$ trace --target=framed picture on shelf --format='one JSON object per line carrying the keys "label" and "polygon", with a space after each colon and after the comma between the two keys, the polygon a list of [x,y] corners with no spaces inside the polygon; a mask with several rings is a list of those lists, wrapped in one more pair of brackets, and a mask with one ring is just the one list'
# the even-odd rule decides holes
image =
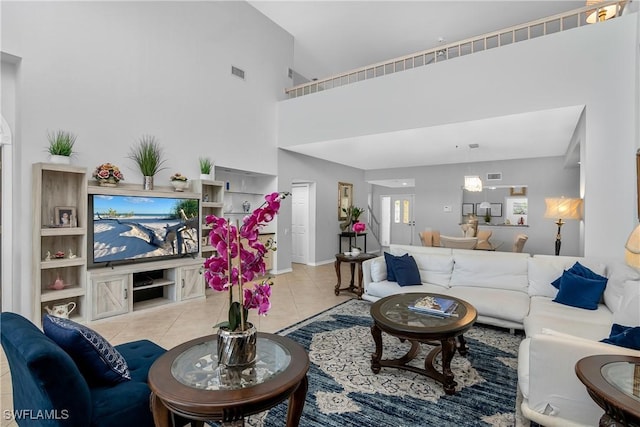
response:
{"label": "framed picture on shelf", "polygon": [[462,206],[462,214],[463,216],[468,215],[472,215],[475,213],[474,208],[474,204],[472,203],[463,203]]}
{"label": "framed picture on shelf", "polygon": [[491,217],[502,217],[502,203],[493,203],[489,204],[491,205],[490,209]]}
{"label": "framed picture on shelf", "polygon": [[55,207],[54,210],[55,225],[61,227],[77,227],[76,209],[75,207],[61,206],[59,207]]}
{"label": "framed picture on shelf", "polygon": [[487,212],[487,208],[484,208],[480,207],[481,203],[476,203],[476,210],[475,214],[480,217],[484,217],[485,216]]}

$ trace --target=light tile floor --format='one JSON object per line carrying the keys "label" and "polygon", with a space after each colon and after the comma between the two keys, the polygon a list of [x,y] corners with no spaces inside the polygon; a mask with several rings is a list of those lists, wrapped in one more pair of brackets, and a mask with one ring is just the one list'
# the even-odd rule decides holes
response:
{"label": "light tile floor", "polygon": [[[115,345],[139,339],[148,339],[168,349],[188,340],[201,336],[215,333],[213,326],[226,318],[228,307],[228,294],[207,290],[207,298],[151,308],[112,318],[87,323],[88,326],[101,334],[111,343]],[[298,264],[293,264],[293,272],[275,276],[272,291],[272,308],[267,316],[257,316],[255,310],[250,311],[250,319],[260,332],[275,332],[281,329],[354,297],[351,293],[343,291],[339,296],[334,295],[336,275],[333,263],[315,267]],[[11,418],[12,400],[11,378],[7,361],[4,353],[0,351],[0,427],[18,426]],[[350,276],[349,265],[343,262],[341,270],[343,286]]]}

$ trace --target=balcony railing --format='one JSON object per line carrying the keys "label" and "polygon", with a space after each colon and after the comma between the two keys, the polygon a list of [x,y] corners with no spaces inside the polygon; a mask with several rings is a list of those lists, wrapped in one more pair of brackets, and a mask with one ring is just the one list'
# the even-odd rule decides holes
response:
{"label": "balcony railing", "polygon": [[285,90],[289,98],[295,98],[378,77],[444,61],[482,51],[519,42],[554,33],[587,25],[604,20],[604,13],[613,9],[613,17],[620,16],[628,0],[619,0],[603,2],[533,21],[527,23],[441,46],[431,49],[377,63],[318,80],[311,81]]}

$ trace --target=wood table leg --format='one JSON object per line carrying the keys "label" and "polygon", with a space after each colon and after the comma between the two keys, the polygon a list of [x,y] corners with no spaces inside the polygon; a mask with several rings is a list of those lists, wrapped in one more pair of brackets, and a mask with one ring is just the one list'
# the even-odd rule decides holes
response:
{"label": "wood table leg", "polygon": [[380,372],[381,368],[380,362],[382,357],[382,338],[381,331],[375,323],[371,327],[371,332],[375,345],[375,353],[372,354],[371,367],[372,371],[376,374]]}
{"label": "wood table leg", "polygon": [[337,283],[335,287],[335,295],[338,296],[340,292],[341,282],[341,275],[340,266],[341,262],[337,257],[334,263],[334,265],[337,277]]}
{"label": "wood table leg", "polygon": [[458,337],[458,341],[459,343],[457,349],[458,349],[458,353],[462,356],[466,356],[468,352],[467,345],[466,347],[466,342],[463,335],[459,335]]}
{"label": "wood table leg", "polygon": [[153,415],[154,423],[156,427],[170,427],[172,423],[171,422],[171,414],[168,409],[157,396],[155,393],[151,392],[150,397],[150,408]]}
{"label": "wood table leg", "polygon": [[355,264],[354,262],[350,262],[349,264],[351,275],[350,283],[349,288],[352,292],[355,286],[354,282],[355,276]]}
{"label": "wood table leg", "polygon": [[441,341],[442,349],[442,364],[444,380],[443,381],[443,387],[446,394],[450,395],[455,393],[455,387],[457,384],[454,380],[454,376],[451,370],[451,360],[452,360],[456,350],[456,337],[451,337]]}
{"label": "wood table leg", "polygon": [[288,409],[286,427],[298,427],[305,403],[308,386],[308,377],[305,375],[294,392],[290,395]]}
{"label": "wood table leg", "polygon": [[358,278],[357,280],[358,286],[356,289],[356,293],[358,297],[358,299],[362,299],[363,289],[363,277],[362,264],[360,261],[358,264]]}

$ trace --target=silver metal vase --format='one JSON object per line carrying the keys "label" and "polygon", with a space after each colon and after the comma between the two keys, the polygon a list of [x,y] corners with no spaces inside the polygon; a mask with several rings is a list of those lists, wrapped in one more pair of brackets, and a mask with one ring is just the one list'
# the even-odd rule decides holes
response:
{"label": "silver metal vase", "polygon": [[219,328],[217,341],[218,363],[229,367],[249,365],[255,361],[257,354],[256,348],[257,342],[257,331],[254,325],[249,322],[245,331],[230,331],[223,327]]}

